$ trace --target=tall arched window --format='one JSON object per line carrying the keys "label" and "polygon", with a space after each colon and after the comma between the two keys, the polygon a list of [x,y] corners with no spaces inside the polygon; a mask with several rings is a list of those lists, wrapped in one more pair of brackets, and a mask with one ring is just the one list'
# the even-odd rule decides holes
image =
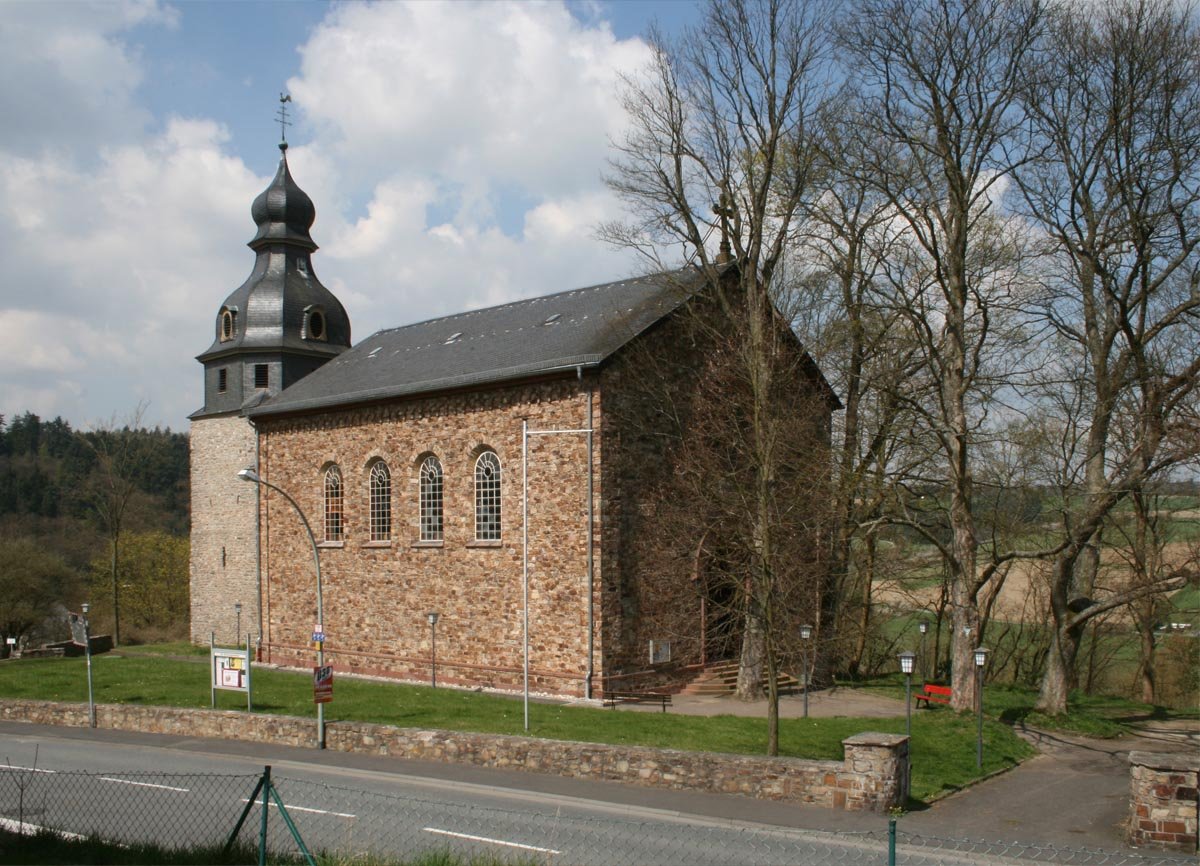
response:
{"label": "tall arched window", "polygon": [[484,541],[501,540],[501,466],[497,455],[491,451],[485,451],[479,455],[475,465],[475,536],[477,540]]}
{"label": "tall arched window", "polygon": [[420,541],[441,541],[443,537],[443,474],[441,465],[437,458],[431,455],[425,458],[420,467],[419,486],[420,508]]}
{"label": "tall arched window", "polygon": [[369,476],[370,540],[374,542],[389,541],[391,530],[391,494],[390,473],[385,463],[381,459],[372,465]]}
{"label": "tall arched window", "polygon": [[337,466],[332,466],[327,469],[324,479],[324,541],[329,542],[342,542],[344,537],[343,514],[343,490],[341,473]]}

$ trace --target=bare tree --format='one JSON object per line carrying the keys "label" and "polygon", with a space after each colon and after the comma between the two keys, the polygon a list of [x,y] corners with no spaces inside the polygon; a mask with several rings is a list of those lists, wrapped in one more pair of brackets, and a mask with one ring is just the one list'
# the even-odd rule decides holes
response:
{"label": "bare tree", "polygon": [[146,406],[143,402],[138,406],[124,424],[119,427],[115,415],[108,423],[96,425],[86,436],[86,441],[96,456],[96,466],[84,497],[96,521],[104,532],[109,544],[109,569],[113,610],[113,643],[116,647],[120,642],[120,591],[119,570],[122,538],[126,530],[130,507],[138,491],[136,473],[141,454],[139,436]]}
{"label": "bare tree", "polygon": [[1024,119],[1018,102],[1023,70],[1037,37],[1043,12],[1038,4],[1003,0],[861,0],[844,20],[839,42],[852,58],[865,109],[857,125],[866,145],[876,149],[865,177],[889,200],[911,239],[913,252],[894,284],[896,307],[908,316],[931,376],[940,385],[936,401],[920,407],[941,453],[951,539],[939,543],[948,566],[952,628],[953,707],[972,709],[977,699],[971,653],[979,639],[979,592],[994,571],[977,572],[978,537],[974,511],[973,444],[982,423],[979,391],[987,388],[998,307],[1008,300],[1012,248],[994,213],[998,182],[1009,174],[1020,157]]}
{"label": "bare tree", "polygon": [[776,396],[794,370],[785,288],[789,285],[788,248],[794,225],[813,186],[817,150],[813,135],[825,88],[826,9],[823,3],[794,0],[734,0],[710,6],[702,24],[672,44],[652,34],[653,62],[644,77],[628,79],[624,99],[631,129],[616,148],[609,185],[629,205],[630,222],[605,226],[601,233],[608,241],[640,250],[658,270],[663,270],[662,250],[678,244],[705,276],[706,290],[737,343],[728,347],[729,358],[742,369],[733,379],[745,389],[746,400],[730,401],[744,408],[734,422],[744,442],[741,519],[747,550],[738,695],[747,699],[761,696],[765,682],[768,700],[768,753],[778,752],[777,644],[771,633],[795,626],[776,620],[774,606],[788,569],[789,537],[780,523],[781,482],[788,476],[788,439],[796,418],[773,412]]}
{"label": "bare tree", "polygon": [[[1173,465],[1195,455],[1195,393],[1200,364],[1195,348],[1200,341],[1200,78],[1200,38],[1194,9],[1165,0],[1123,0],[1109,4],[1067,3],[1055,7],[1024,103],[1041,153],[1015,175],[1029,215],[1045,236],[1048,258],[1045,296],[1035,312],[1057,336],[1056,347],[1068,359],[1047,369],[1055,375],[1042,390],[1073,395],[1059,420],[1066,445],[1062,450],[1060,544],[1042,554],[1052,562],[1051,605],[1054,633],[1037,708],[1047,713],[1065,713],[1068,693],[1076,681],[1076,658],[1086,625],[1111,607],[1112,598],[1099,605],[1095,600],[1103,527],[1115,506]],[[1113,448],[1117,427],[1124,445]]]}

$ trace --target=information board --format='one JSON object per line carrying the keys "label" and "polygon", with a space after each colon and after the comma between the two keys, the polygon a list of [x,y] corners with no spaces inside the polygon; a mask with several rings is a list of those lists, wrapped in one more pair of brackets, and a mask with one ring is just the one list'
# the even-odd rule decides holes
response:
{"label": "information board", "polygon": [[248,644],[241,648],[225,648],[216,646],[210,637],[210,673],[212,696],[212,707],[216,707],[216,690],[223,690],[243,692],[247,694],[247,710],[252,709],[251,698],[251,650]]}
{"label": "information board", "polygon": [[331,702],[333,694],[333,670],[331,665],[314,667],[314,703],[318,704]]}

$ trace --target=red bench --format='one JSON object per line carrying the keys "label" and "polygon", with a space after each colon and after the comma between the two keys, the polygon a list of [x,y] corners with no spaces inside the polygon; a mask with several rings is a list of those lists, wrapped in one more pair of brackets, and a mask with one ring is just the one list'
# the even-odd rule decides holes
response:
{"label": "red bench", "polygon": [[926,683],[923,688],[923,692],[915,697],[915,701],[919,707],[923,700],[927,709],[929,706],[930,702],[949,705],[951,701],[952,689],[949,687]]}

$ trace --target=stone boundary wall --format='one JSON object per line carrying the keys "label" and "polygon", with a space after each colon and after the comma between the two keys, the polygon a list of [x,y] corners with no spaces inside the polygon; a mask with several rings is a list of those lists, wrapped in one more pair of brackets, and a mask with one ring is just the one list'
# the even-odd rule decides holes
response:
{"label": "stone boundary wall", "polygon": [[1141,752],[1130,752],[1131,774],[1130,816],[1126,836],[1130,845],[1162,848],[1190,852],[1198,851],[1198,820],[1200,816],[1200,757],[1190,755]]}
{"label": "stone boundary wall", "polygon": [[[739,794],[757,798],[817,805],[842,810],[884,812],[906,803],[909,791],[908,737],[894,734],[864,733],[843,740],[844,761],[821,761],[722,754],[537,739],[525,737],[411,729],[356,722],[328,722],[325,741],[329,750],[516,770],[669,789]],[[249,714],[244,712],[123,705],[96,705],[97,728],[239,740],[305,747],[315,746],[315,720],[295,717]],[[86,704],[0,699],[0,719],[76,727],[89,726]]]}

